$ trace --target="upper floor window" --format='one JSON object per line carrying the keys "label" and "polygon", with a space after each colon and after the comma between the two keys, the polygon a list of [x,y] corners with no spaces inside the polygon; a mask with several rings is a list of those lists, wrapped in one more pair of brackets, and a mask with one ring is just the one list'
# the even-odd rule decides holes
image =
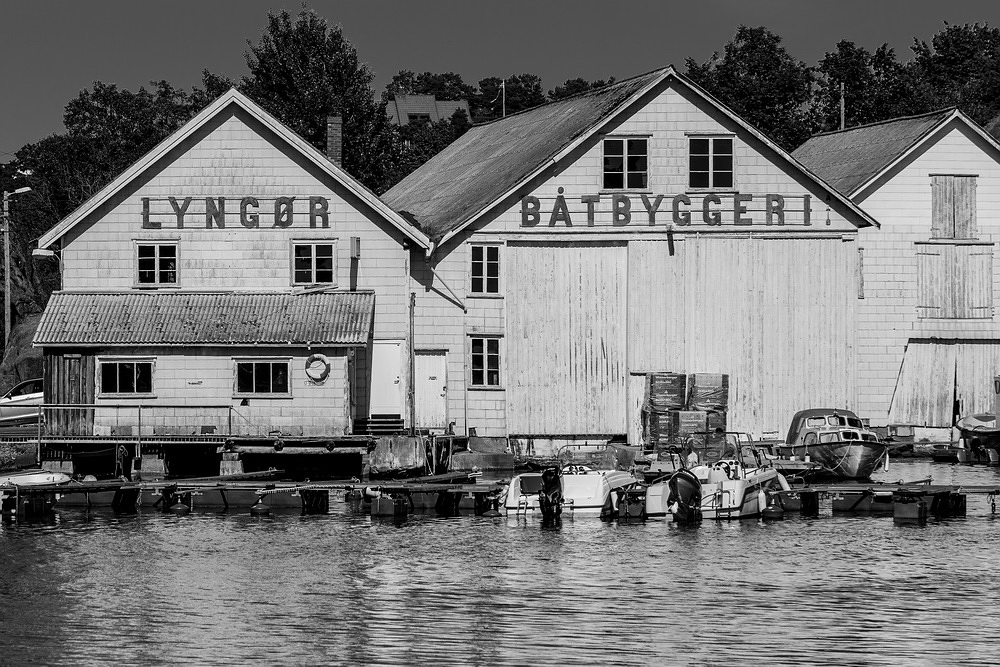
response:
{"label": "upper floor window", "polygon": [[603,143],[604,154],[603,163],[603,188],[608,189],[648,189],[648,138],[606,138]]}
{"label": "upper floor window", "polygon": [[153,360],[125,359],[101,359],[99,365],[100,395],[148,395],[153,393]]}
{"label": "upper floor window", "polygon": [[690,137],[689,142],[689,186],[693,188],[730,188],[734,187],[733,152],[734,140],[730,137]]}
{"label": "upper floor window", "polygon": [[336,243],[331,241],[324,241],[320,242],[293,242],[293,285],[336,284],[336,265],[335,258]]}
{"label": "upper floor window", "polygon": [[976,214],[977,199],[976,192],[976,175],[951,175],[931,174],[932,209],[931,214],[931,237],[935,239],[975,239],[977,235]]}
{"label": "upper floor window", "polygon": [[154,287],[159,286],[177,286],[178,280],[178,246],[176,242],[166,243],[162,242],[152,243],[136,242],[136,283],[140,286]]}
{"label": "upper floor window", "polygon": [[472,255],[471,274],[471,292],[475,294],[499,294],[500,247],[496,245],[472,245],[471,250]]}
{"label": "upper floor window", "polygon": [[289,360],[247,360],[236,362],[236,395],[277,395],[286,396],[290,395],[289,372]]}

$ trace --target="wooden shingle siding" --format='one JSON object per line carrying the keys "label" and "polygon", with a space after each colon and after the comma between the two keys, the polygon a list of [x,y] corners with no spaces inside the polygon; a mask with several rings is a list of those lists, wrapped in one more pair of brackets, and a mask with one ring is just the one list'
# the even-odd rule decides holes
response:
{"label": "wooden shingle siding", "polygon": [[550,434],[606,434],[625,433],[626,332],[627,252],[625,244],[517,244],[507,245],[510,273],[518,279],[508,280],[507,305],[507,416],[509,433],[523,435]]}

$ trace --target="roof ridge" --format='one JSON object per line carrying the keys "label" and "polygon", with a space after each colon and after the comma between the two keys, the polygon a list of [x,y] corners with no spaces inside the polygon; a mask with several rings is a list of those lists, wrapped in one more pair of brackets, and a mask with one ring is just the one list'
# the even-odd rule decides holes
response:
{"label": "roof ridge", "polygon": [[809,139],[817,137],[828,136],[845,133],[891,123],[913,120],[936,115],[949,113],[958,110],[957,105],[936,110],[908,116],[904,116],[881,120],[852,127],[835,130],[830,130],[811,135]]}
{"label": "roof ridge", "polygon": [[631,76],[625,79],[617,80],[599,87],[576,93],[554,100],[550,100],[538,105],[517,111],[498,118],[494,118],[484,122],[475,124],[475,127],[484,127],[506,119],[514,117],[552,105],[590,95],[606,93],[611,88],[629,84],[637,80],[654,74],[663,73],[672,68],[669,65],[648,71],[642,74]]}

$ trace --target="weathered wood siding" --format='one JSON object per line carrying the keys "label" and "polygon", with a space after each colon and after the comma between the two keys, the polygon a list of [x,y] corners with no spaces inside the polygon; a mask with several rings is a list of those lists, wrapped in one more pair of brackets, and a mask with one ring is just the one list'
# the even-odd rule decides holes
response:
{"label": "weathered wood siding", "polygon": [[606,434],[625,433],[626,334],[625,336],[627,253],[625,244],[513,244],[507,247],[511,274],[518,278],[508,282],[507,375],[507,413],[509,433],[523,435],[550,434]]}
{"label": "weathered wood siding", "polygon": [[[951,425],[952,398],[969,376],[986,383],[979,391],[992,391],[992,374],[1000,371],[999,365],[968,375],[947,359],[956,352],[951,343],[962,340],[981,352],[1000,341],[1000,324],[996,319],[994,300],[1000,289],[1000,265],[994,247],[1000,236],[1000,170],[997,152],[965,127],[947,126],[910,160],[893,171],[889,178],[856,196],[860,206],[881,222],[881,229],[861,230],[858,241],[864,252],[864,299],[859,302],[858,343],[858,415],[870,418],[874,425],[907,424],[946,427]],[[938,238],[950,232],[949,216],[957,222],[954,242]],[[975,211],[956,206],[956,201],[967,207],[974,194]],[[977,239],[979,245],[963,240],[970,237]],[[940,316],[927,306],[939,308]],[[972,367],[963,362],[959,368]],[[955,187],[951,195],[945,189]]]}
{"label": "weathered wood siding", "polygon": [[[44,356],[44,400],[46,404],[93,404],[95,395],[95,355],[83,353],[71,353],[65,354],[51,353]],[[49,409],[44,415],[47,433],[58,435],[92,434],[94,419],[94,409]]]}

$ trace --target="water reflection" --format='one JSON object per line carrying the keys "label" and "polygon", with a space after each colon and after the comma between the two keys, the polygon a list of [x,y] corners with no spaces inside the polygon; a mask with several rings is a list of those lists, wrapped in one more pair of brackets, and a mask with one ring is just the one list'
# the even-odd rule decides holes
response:
{"label": "water reflection", "polygon": [[[624,525],[568,516],[559,526],[543,526],[540,519],[414,516],[404,521],[373,519],[337,502],[329,515],[304,517],[292,511],[254,518],[245,512],[196,512],[183,516],[147,511],[127,517],[101,511],[61,510],[49,521],[0,527],[0,607],[2,662],[80,665],[185,663],[518,665],[523,664],[991,664],[995,653],[993,635],[1000,618],[997,580],[992,574],[1000,526],[984,497],[970,498],[968,518],[929,522],[925,527],[895,526],[891,518],[830,515],[807,519],[792,515],[777,523],[724,522],[684,528],[663,520]],[[916,460],[893,465],[886,480],[915,479],[931,474],[938,483],[987,485],[1000,483],[998,469],[951,466]]]}

